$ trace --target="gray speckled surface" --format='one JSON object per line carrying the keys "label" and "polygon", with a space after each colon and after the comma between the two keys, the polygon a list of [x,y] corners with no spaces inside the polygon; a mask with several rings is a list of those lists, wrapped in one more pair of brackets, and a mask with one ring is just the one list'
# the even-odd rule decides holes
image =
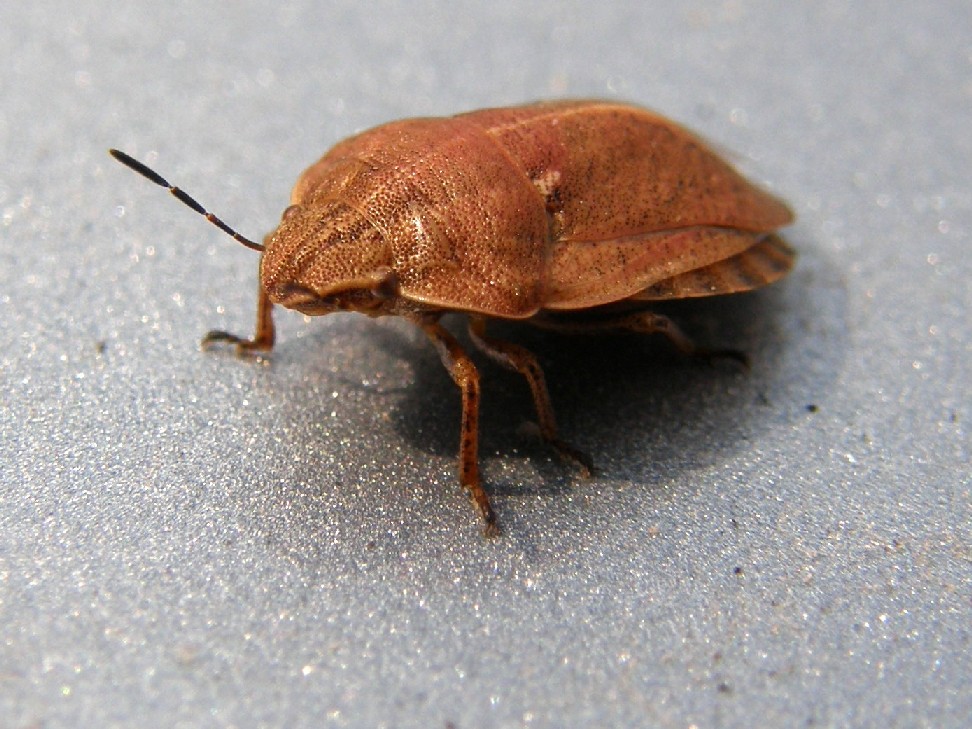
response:
{"label": "gray speckled surface", "polygon": [[[972,713],[969,258],[972,193],[970,6],[964,1],[901,5],[843,0],[799,5],[768,2],[572,3],[329,3],[137,6],[82,2],[5,5],[1,13],[0,180],[0,726],[621,726],[965,726]],[[617,96],[660,109],[731,150],[744,170],[786,196],[800,215],[787,237],[802,252],[798,268],[781,286],[723,303],[675,307],[674,313],[699,340],[745,348],[754,360],[751,372],[686,363],[661,342],[632,338],[578,341],[510,328],[505,334],[536,349],[546,367],[565,437],[595,456],[601,474],[584,484],[518,429],[532,414],[519,379],[485,365],[484,470],[507,534],[488,543],[454,478],[458,396],[429,346],[403,323],[340,315],[314,321],[283,314],[273,362],[258,364],[198,350],[198,337],[211,327],[250,331],[257,258],[106,157],[115,145],[149,161],[251,237],[275,225],[297,173],[341,137],[385,120],[565,95]]]}

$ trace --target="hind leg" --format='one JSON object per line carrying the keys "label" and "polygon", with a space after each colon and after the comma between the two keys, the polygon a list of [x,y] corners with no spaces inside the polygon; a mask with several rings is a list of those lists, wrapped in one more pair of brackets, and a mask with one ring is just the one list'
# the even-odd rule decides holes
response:
{"label": "hind leg", "polygon": [[743,351],[729,349],[709,349],[700,347],[669,317],[649,311],[642,311],[634,313],[608,317],[604,319],[585,321],[563,321],[539,318],[530,322],[536,326],[564,333],[589,334],[601,333],[607,330],[623,330],[646,334],[662,334],[682,353],[689,356],[708,360],[731,359],[748,369],[749,365],[749,358]]}

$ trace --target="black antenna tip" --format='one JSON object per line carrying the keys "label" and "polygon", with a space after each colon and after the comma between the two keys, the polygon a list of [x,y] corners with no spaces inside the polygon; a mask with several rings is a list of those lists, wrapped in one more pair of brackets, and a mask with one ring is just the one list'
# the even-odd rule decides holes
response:
{"label": "black antenna tip", "polygon": [[110,149],[108,153],[118,161],[155,183],[166,188],[171,188],[170,183],[153,170],[127,154],[116,149]]}

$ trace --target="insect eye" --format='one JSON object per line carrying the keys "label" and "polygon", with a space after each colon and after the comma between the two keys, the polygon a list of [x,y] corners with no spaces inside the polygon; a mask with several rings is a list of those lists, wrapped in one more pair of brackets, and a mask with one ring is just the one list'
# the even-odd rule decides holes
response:
{"label": "insect eye", "polygon": [[399,295],[399,282],[397,274],[393,269],[389,269],[385,274],[384,278],[375,285],[372,290],[373,295],[380,299],[387,300],[395,298]]}
{"label": "insect eye", "polygon": [[294,204],[287,207],[284,211],[281,217],[281,221],[287,221],[300,211],[301,207],[302,206]]}

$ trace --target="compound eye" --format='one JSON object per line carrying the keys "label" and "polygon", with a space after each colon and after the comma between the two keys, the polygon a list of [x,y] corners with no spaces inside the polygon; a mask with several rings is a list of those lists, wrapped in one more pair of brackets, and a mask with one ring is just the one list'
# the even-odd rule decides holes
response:
{"label": "compound eye", "polygon": [[396,272],[393,269],[389,268],[383,272],[383,277],[372,289],[372,294],[377,298],[383,300],[390,300],[398,297],[400,293],[400,289],[399,280]]}
{"label": "compound eye", "polygon": [[285,209],[281,217],[281,221],[286,221],[291,218],[301,210],[301,205],[291,205]]}

